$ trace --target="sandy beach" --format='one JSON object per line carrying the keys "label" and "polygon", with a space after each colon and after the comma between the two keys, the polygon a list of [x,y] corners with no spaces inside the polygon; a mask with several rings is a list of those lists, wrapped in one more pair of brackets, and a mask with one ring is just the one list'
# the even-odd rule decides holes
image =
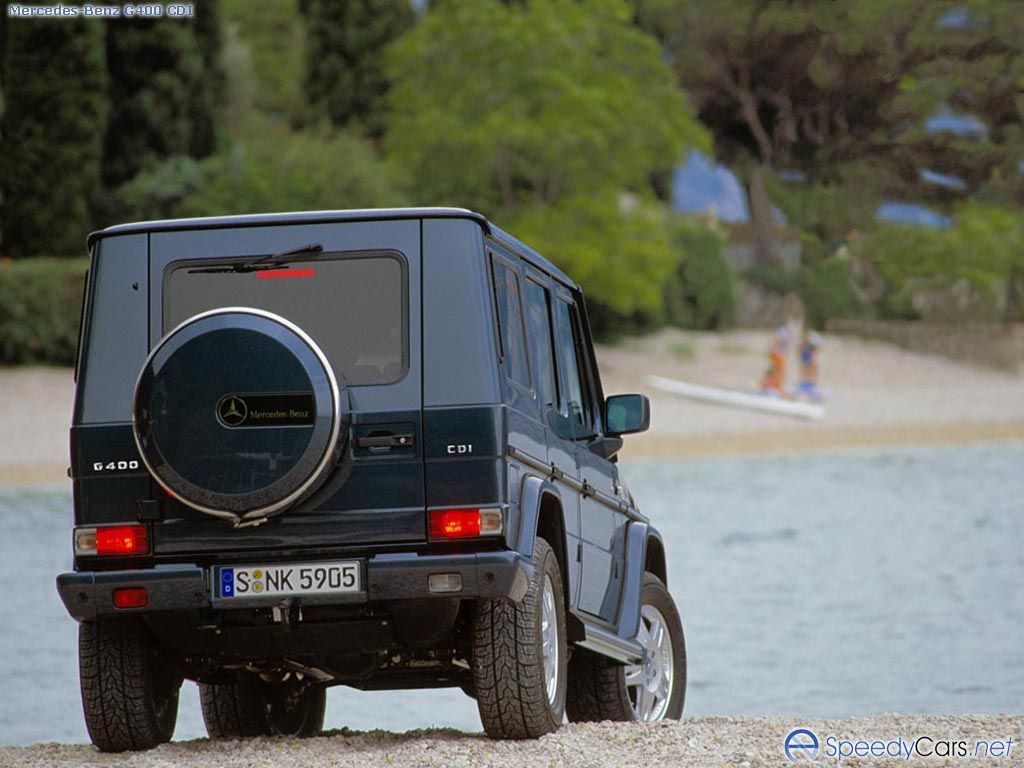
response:
{"label": "sandy beach", "polygon": [[[839,447],[1024,438],[1024,375],[991,370],[934,356],[911,353],[891,345],[849,337],[825,336],[822,354],[822,385],[831,391],[824,420],[811,422],[693,402],[651,389],[645,377],[654,374],[700,384],[752,390],[762,370],[771,334],[763,331],[737,331],[721,334],[689,333],[672,329],[597,348],[605,393],[644,391],[652,400],[652,430],[627,440],[623,458],[813,451]],[[0,369],[0,394],[5,406],[0,412],[0,486],[62,482],[68,468],[68,432],[74,385],[71,369],[29,367]],[[796,376],[791,362],[790,381]]]}
{"label": "sandy beach", "polygon": [[[520,768],[539,766],[615,766],[674,767],[787,765],[782,743],[794,728],[810,728],[820,740],[819,762],[838,763],[826,754],[828,736],[834,736],[837,751],[841,742],[902,740],[910,745],[919,735],[921,752],[935,752],[937,742],[963,741],[967,749],[974,751],[979,740],[987,743],[981,750],[993,749],[991,742],[1014,739],[1006,755],[1004,746],[995,748],[1002,756],[984,755],[967,759],[913,756],[913,765],[1024,766],[1019,740],[1024,734],[1024,716],[907,716],[885,715],[868,718],[798,721],[779,718],[705,718],[649,725],[610,723],[565,726],[558,732],[535,741],[494,742],[481,735],[447,730],[430,730],[402,733],[341,731],[310,739],[260,739],[218,742],[203,740],[173,743],[142,754],[101,755],[90,746],[47,744],[20,748],[0,747],[0,766],[14,768],[101,766],[200,768],[221,767],[267,768],[409,766],[484,766]],[[838,764],[879,766],[906,764],[906,759],[849,757]]]}

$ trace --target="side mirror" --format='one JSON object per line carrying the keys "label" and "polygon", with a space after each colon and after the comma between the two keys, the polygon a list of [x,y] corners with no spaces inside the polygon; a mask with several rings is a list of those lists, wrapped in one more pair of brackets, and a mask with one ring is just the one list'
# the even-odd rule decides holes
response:
{"label": "side mirror", "polygon": [[636,433],[646,431],[650,424],[650,403],[646,396],[639,394],[626,394],[607,397],[605,404],[605,421],[606,433],[610,436],[615,436]]}

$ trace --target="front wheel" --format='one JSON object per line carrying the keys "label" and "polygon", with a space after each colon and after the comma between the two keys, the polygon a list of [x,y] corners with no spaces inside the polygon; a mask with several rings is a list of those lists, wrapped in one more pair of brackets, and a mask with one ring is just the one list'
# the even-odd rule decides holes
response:
{"label": "front wheel", "polygon": [[499,739],[517,739],[536,738],[556,730],[562,722],[565,708],[567,659],[564,589],[559,567],[554,551],[545,540],[538,538],[534,544],[534,576],[522,601],[518,604],[508,600],[479,600],[475,614],[473,628],[473,665],[474,686],[481,720],[488,737]]}
{"label": "front wheel", "polygon": [[657,577],[647,572],[645,576],[638,640],[644,648],[644,657],[639,663],[622,666],[605,657],[584,649],[576,649],[569,666],[569,683],[567,701],[567,714],[571,722],[616,721],[655,721],[680,718],[683,712],[686,684],[686,656],[684,635],[677,609],[666,587]]}

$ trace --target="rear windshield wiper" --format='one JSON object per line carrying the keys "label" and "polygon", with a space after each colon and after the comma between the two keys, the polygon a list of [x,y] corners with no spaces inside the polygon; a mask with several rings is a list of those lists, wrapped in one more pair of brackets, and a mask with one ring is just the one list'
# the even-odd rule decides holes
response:
{"label": "rear windshield wiper", "polygon": [[289,261],[301,255],[323,252],[323,246],[317,242],[277,253],[260,256],[230,264],[209,267],[191,268],[188,273],[245,273],[278,268],[287,266]]}

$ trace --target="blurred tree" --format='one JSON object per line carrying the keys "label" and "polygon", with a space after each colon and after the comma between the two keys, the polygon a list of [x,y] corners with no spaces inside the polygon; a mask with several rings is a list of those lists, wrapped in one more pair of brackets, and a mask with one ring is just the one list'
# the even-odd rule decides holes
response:
{"label": "blurred tree", "polygon": [[217,149],[218,130],[221,123],[220,115],[225,95],[225,74],[221,60],[224,38],[220,0],[200,0],[195,5],[194,33],[203,66],[203,74],[201,85],[192,91],[193,103],[191,108],[192,132],[188,153],[194,157],[206,157]]}
{"label": "blurred tree", "polygon": [[683,255],[673,277],[665,285],[665,318],[667,322],[678,327],[703,330],[723,330],[734,324],[736,311],[734,276],[722,253],[727,237],[719,226],[684,216],[673,225],[672,235],[675,246]]}
{"label": "blurred tree", "polygon": [[411,171],[419,197],[424,201],[466,204],[492,213],[531,204],[548,204],[609,189],[649,192],[651,174],[674,165],[686,146],[707,146],[707,135],[688,110],[684,97],[675,86],[654,40],[628,24],[628,7],[618,0],[554,0],[506,6],[493,0],[441,3],[392,49],[389,72],[395,85],[391,97],[392,115],[384,147]]}
{"label": "blurred tree", "polygon": [[415,13],[409,0],[304,0],[302,4],[307,22],[305,85],[306,96],[314,116],[327,119],[336,126],[358,126],[374,137],[382,136],[385,128],[384,101],[389,86],[382,58],[383,49],[414,25]]}
{"label": "blurred tree", "polygon": [[101,23],[83,21],[20,19],[5,22],[2,57],[5,108],[0,126],[0,190],[2,201],[0,212],[0,252],[7,256],[76,255],[83,253],[85,236],[93,226],[92,204],[99,189],[102,136],[108,109]]}
{"label": "blurred tree", "polygon": [[408,172],[418,203],[466,205],[496,216],[580,280],[592,298],[620,312],[660,307],[662,286],[677,262],[663,213],[652,203],[651,178],[675,164],[687,146],[708,146],[707,136],[688,108],[654,40],[631,24],[628,5],[620,0],[560,0],[504,4],[491,0],[437,3],[419,25],[391,48],[388,71],[394,84],[385,148]]}
{"label": "blurred tree", "polygon": [[379,159],[367,142],[338,131],[329,136],[313,130],[293,131],[256,119],[230,149],[200,161],[178,155],[150,167],[119,188],[115,196],[118,218],[140,219],[355,207],[394,206],[406,203],[393,168]]}
{"label": "blurred tree", "polygon": [[638,202],[624,207],[616,194],[609,193],[562,199],[553,205],[536,205],[520,210],[503,224],[537,250],[551,258],[586,289],[588,297],[621,314],[661,308],[662,288],[679,261],[679,253],[674,250],[665,208],[656,204]]}
{"label": "blurred tree", "polygon": [[940,229],[891,224],[882,226],[868,237],[861,247],[876,264],[887,284],[882,309],[890,316],[910,318],[943,319],[970,317],[981,320],[991,320],[1005,316],[1016,317],[1021,308],[1014,293],[1015,283],[1024,272],[1024,216],[1021,212],[984,204],[966,203],[958,207],[952,228]]}
{"label": "blurred tree", "polygon": [[[236,49],[229,51],[234,60],[226,63],[226,68],[234,68],[231,91],[240,88],[251,91],[253,104],[257,111],[277,121],[292,123],[298,121],[302,108],[302,87],[303,53],[305,46],[305,25],[299,9],[305,2],[297,4],[295,0],[223,0],[228,39],[234,43]],[[236,82],[241,74],[246,82]],[[229,99],[237,94],[229,93]]]}
{"label": "blurred tree", "polygon": [[[772,261],[766,171],[800,170],[806,177],[807,199],[830,185],[841,184],[877,200],[885,195],[950,203],[990,187],[992,196],[1011,194],[1004,180],[1020,178],[1022,109],[1020,89],[1024,71],[1024,21],[1016,5],[985,0],[965,6],[922,0],[862,0],[856,3],[772,2],[765,0],[720,0],[712,4],[690,0],[633,0],[637,20],[664,42],[681,83],[692,93],[703,121],[713,130],[718,157],[745,171],[762,262]],[[834,235],[819,218],[817,234],[825,241]],[[935,120],[946,109],[954,120]]]}
{"label": "blurred tree", "polygon": [[[112,108],[104,145],[103,178],[108,187],[118,186],[149,165],[172,155],[192,153],[200,157],[214,149],[216,111],[221,80],[215,47],[220,41],[214,3],[205,0],[206,11],[200,10],[195,24],[172,18],[123,20],[106,25],[106,46]],[[207,60],[213,69],[207,70]]]}

